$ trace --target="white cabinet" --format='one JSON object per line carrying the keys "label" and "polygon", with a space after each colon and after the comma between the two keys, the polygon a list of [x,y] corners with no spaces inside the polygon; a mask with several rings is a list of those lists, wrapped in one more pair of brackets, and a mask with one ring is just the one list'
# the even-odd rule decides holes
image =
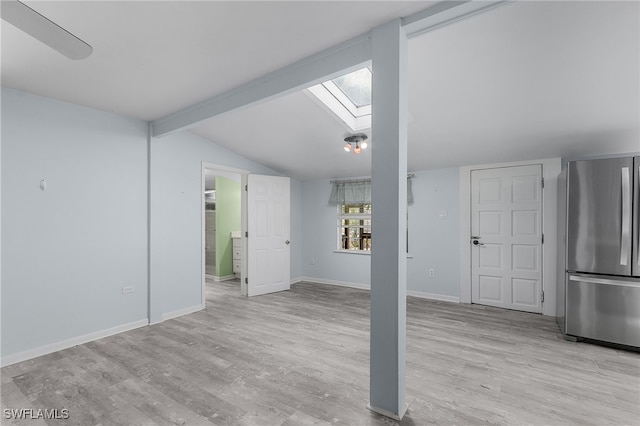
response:
{"label": "white cabinet", "polygon": [[233,266],[233,272],[236,277],[240,277],[241,273],[242,246],[242,240],[240,237],[240,231],[235,231],[231,233],[233,254],[232,258]]}

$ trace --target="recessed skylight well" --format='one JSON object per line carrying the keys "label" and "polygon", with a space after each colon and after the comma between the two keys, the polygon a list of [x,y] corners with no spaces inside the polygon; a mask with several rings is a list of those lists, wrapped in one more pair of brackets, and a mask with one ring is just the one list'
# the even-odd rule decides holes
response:
{"label": "recessed skylight well", "polygon": [[371,128],[371,72],[368,68],[364,68],[327,81],[309,88],[309,91],[324,104],[353,131]]}

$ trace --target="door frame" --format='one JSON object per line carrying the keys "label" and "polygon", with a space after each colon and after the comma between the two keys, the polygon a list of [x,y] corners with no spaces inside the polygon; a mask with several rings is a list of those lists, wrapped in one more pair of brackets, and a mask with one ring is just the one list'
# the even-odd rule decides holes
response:
{"label": "door frame", "polygon": [[249,171],[244,169],[240,169],[202,161],[201,165],[201,258],[201,302],[204,309],[206,302],[205,292],[206,278],[206,255],[205,251],[206,247],[205,232],[205,175],[206,171],[215,172],[217,171],[227,173],[232,173],[240,175],[241,179],[241,237],[243,250],[243,254],[241,260],[241,275],[240,279],[241,283],[240,290],[241,294],[246,296],[247,290],[245,280],[247,273],[247,246],[246,242],[247,218],[247,193],[245,189],[247,184]]}
{"label": "door frame", "polygon": [[460,224],[459,240],[460,254],[460,303],[471,303],[471,270],[472,266],[470,237],[471,233],[471,175],[472,171],[497,168],[532,165],[541,165],[545,185],[542,194],[542,231],[545,241],[542,247],[542,279],[541,286],[545,296],[542,305],[542,315],[556,316],[556,295],[557,241],[557,178],[561,171],[561,158],[554,158],[526,161],[465,166],[459,169]]}

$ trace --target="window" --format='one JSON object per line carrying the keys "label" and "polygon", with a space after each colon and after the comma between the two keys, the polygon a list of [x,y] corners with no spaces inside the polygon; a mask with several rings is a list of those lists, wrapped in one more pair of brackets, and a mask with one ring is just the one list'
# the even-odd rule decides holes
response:
{"label": "window", "polygon": [[[363,68],[363,69],[341,76],[331,80],[341,91],[356,108],[363,108],[371,105],[371,71],[367,68]],[[328,82],[324,84],[329,86]]]}
{"label": "window", "polygon": [[[329,203],[337,206],[337,250],[351,252],[370,253],[372,246],[372,226],[371,179],[358,179],[356,180],[339,180],[331,181],[332,187]],[[414,175],[409,175],[407,181],[407,206],[413,202],[411,179]],[[407,252],[408,250],[408,209],[407,211]]]}
{"label": "window", "polygon": [[364,68],[311,87],[308,90],[330,110],[354,131],[367,129],[371,127],[371,81],[372,75],[369,68]]}
{"label": "window", "polygon": [[357,204],[344,204],[338,205],[338,220],[339,250],[362,251],[370,252],[371,248],[371,204],[363,203]]}

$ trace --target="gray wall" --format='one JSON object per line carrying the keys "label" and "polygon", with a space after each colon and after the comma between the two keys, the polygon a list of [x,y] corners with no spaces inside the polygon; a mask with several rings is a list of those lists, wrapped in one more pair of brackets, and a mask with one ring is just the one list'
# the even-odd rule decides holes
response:
{"label": "gray wall", "polygon": [[172,316],[184,309],[194,308],[202,303],[201,296],[202,271],[201,266],[201,178],[202,162],[247,170],[255,174],[278,175],[275,171],[262,166],[192,133],[182,132],[155,139],[151,143],[151,242],[152,322],[160,321],[163,315]]}
{"label": "gray wall", "polygon": [[[3,363],[28,358],[146,323],[150,312],[152,321],[184,312],[201,303],[202,264],[201,245],[201,161],[273,176],[277,173],[191,133],[182,133],[151,140],[151,222],[148,221],[148,164],[147,123],[43,97],[2,88],[1,227],[1,354]],[[291,238],[293,248],[301,246],[300,183],[292,179]],[[301,276],[299,250],[291,250],[291,276]],[[123,286],[135,286],[134,293],[122,294]],[[46,191],[40,189],[40,179],[47,179]],[[148,280],[151,276],[151,296],[149,301]],[[148,251],[148,225],[151,231]],[[151,260],[150,276],[148,266],[149,252]]]}
{"label": "gray wall", "polygon": [[[459,204],[459,168],[450,168],[417,172],[413,182],[414,204],[409,207],[409,251],[413,258],[408,261],[407,286],[409,292],[419,292],[435,295],[459,297],[460,293],[459,236],[460,231]],[[435,271],[435,277],[429,277],[427,271],[432,267]],[[440,218],[441,211],[447,211],[447,219]]]}
{"label": "gray wall", "polygon": [[[2,330],[2,356],[12,354],[145,319],[147,315],[147,278],[146,123],[9,89],[2,89]],[[122,294],[122,286],[135,286],[134,293]],[[47,179],[46,191],[40,190],[40,179]]]}
{"label": "gray wall", "polygon": [[[2,99],[2,358],[145,321],[148,317],[147,282],[147,154],[146,123],[116,115],[3,88]],[[201,161],[273,175],[278,173],[188,132],[151,140],[151,321],[192,309],[201,304]],[[410,254],[414,257],[408,260],[408,291],[458,297],[457,210],[458,170],[452,169],[419,172],[413,180],[415,203],[410,208]],[[327,204],[330,188],[329,181],[291,182],[291,278],[310,277],[318,280],[369,286],[370,256],[336,253],[336,208]],[[448,210],[448,220],[437,220],[439,210]],[[122,294],[123,286],[135,286],[134,293]],[[437,269],[434,279],[427,276],[429,266]],[[47,190],[40,190],[40,179],[47,179]]]}
{"label": "gray wall", "polygon": [[302,273],[306,280],[310,278],[326,282],[363,285],[368,287],[370,280],[370,259],[369,255],[337,253],[333,251],[337,249],[337,207],[328,204],[331,188],[329,180],[302,181],[302,215],[305,225],[302,229],[303,248],[302,253]]}
{"label": "gray wall", "polygon": [[[409,254],[407,276],[407,287],[409,294],[419,294],[430,297],[438,297],[448,300],[456,300],[459,296],[459,172],[457,168],[416,172],[412,182],[413,186],[414,202],[409,208]],[[328,179],[302,182],[302,216],[306,224],[302,229],[304,243],[302,257],[302,273],[305,278],[323,282],[357,286],[370,288],[370,255],[335,252],[337,244],[337,208],[328,204],[331,185]],[[428,277],[428,268],[435,269],[435,277]],[[447,210],[447,219],[441,219],[439,214]],[[375,249],[375,223],[373,244]]]}
{"label": "gray wall", "polygon": [[303,245],[302,232],[302,186],[301,182],[291,178],[290,192],[291,190],[290,198],[291,210],[290,217],[291,229],[290,274],[291,280],[296,281],[300,280],[302,276],[302,249]]}

